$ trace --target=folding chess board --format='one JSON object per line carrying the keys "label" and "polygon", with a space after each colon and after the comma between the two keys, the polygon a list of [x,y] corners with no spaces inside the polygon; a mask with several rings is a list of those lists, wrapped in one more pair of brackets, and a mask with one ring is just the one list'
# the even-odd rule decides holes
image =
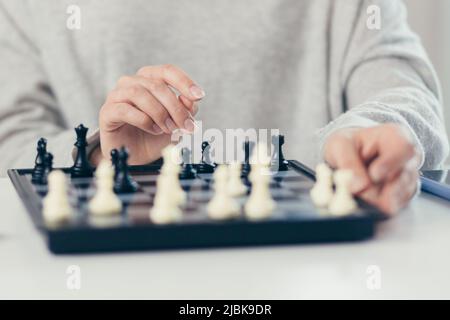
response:
{"label": "folding chess board", "polygon": [[[31,184],[32,169],[9,170],[9,176],[36,226],[45,236],[49,249],[54,253],[79,253],[117,251],[239,246],[292,244],[308,243],[354,241],[367,239],[374,235],[376,223],[381,214],[374,208],[359,201],[359,211],[344,217],[334,217],[315,208],[310,199],[309,192],[314,183],[314,172],[297,161],[290,161],[288,170],[274,173],[270,185],[271,194],[276,202],[276,208],[274,214],[266,220],[250,221],[242,214],[236,219],[224,221],[214,221],[209,218],[206,211],[207,204],[213,195],[212,182],[213,174],[198,174],[195,179],[180,181],[183,188],[187,193],[188,201],[184,207],[182,221],[173,224],[161,225],[153,224],[148,216],[156,191],[156,182],[161,166],[157,164],[146,166],[130,166],[130,175],[139,185],[138,192],[118,195],[124,205],[120,216],[108,218],[95,219],[88,213],[88,201],[96,191],[94,178],[70,178],[70,168],[61,169],[67,174],[71,204],[75,214],[69,223],[55,228],[49,228],[45,225],[42,214],[42,200],[47,191],[47,186]],[[237,199],[243,205],[247,199],[248,195]]]}

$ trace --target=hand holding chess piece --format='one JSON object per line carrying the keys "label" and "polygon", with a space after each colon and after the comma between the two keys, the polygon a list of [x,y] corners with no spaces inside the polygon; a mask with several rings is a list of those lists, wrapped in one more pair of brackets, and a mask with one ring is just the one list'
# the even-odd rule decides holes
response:
{"label": "hand holding chess piece", "polygon": [[204,90],[199,86],[181,69],[172,65],[144,66],[134,75],[121,77],[114,89],[108,95],[99,113],[99,121],[101,148],[94,153],[93,160],[96,164],[101,157],[109,159],[110,150],[125,145],[130,151],[130,158],[129,163],[133,165],[146,164],[156,160],[160,157],[161,150],[171,142],[171,135],[176,131],[181,130],[187,133],[192,133],[195,129],[194,117],[198,110],[197,103],[206,96]]}
{"label": "hand holding chess piece", "polygon": [[368,128],[346,128],[338,130],[328,136],[323,147],[325,160],[333,167],[339,169],[351,169],[354,175],[350,188],[352,193],[356,195],[366,202],[372,204],[387,214],[391,215],[396,213],[407,205],[416,192],[418,187],[419,174],[418,170],[422,163],[422,155],[415,146],[414,138],[404,126],[397,124],[384,124]]}

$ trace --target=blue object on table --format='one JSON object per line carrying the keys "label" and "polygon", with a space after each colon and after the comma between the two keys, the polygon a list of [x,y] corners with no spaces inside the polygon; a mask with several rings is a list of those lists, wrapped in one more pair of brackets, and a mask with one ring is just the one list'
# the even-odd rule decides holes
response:
{"label": "blue object on table", "polygon": [[425,171],[421,172],[421,189],[425,192],[430,193],[445,199],[450,200],[450,179],[449,170],[436,170],[432,171]]}

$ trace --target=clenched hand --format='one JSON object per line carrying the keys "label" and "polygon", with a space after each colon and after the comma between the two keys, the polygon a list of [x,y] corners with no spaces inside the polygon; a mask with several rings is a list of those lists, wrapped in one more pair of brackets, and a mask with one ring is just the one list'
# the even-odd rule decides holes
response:
{"label": "clenched hand", "polygon": [[414,145],[411,136],[404,127],[394,124],[387,124],[368,128],[351,128],[338,130],[329,136],[324,147],[324,158],[333,168],[351,169],[355,175],[352,186],[352,192],[368,202],[376,206],[387,214],[394,214],[407,205],[416,192],[419,175],[418,170],[422,159]]}
{"label": "clenched hand", "polygon": [[159,66],[149,66],[141,68],[136,75],[122,77],[118,80],[116,88],[110,92],[100,111],[99,120],[101,149],[97,150],[91,157],[91,162],[98,163],[101,158],[109,159],[111,149],[120,147],[125,145],[130,151],[130,164],[144,164],[156,160],[160,155],[162,149],[170,143],[171,133],[177,129],[182,129],[189,132],[194,131],[194,118],[197,108],[196,102],[202,99],[205,95],[204,91],[182,70],[172,65],[163,65]]}

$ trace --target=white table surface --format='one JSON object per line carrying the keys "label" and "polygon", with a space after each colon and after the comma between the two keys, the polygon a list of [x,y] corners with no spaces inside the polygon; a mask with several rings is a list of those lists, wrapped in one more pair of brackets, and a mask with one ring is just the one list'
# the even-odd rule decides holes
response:
{"label": "white table surface", "polygon": [[[376,237],[368,241],[348,244],[313,245],[234,249],[152,252],[88,255],[55,256],[48,251],[41,236],[34,227],[8,179],[0,179],[0,298],[51,298],[74,299],[108,298],[141,299],[268,299],[355,298],[359,299],[402,298],[450,298],[450,203],[428,195],[421,195],[407,210],[397,217],[379,225]],[[71,265],[78,265],[81,271],[81,288],[77,290],[68,290],[66,269]],[[367,268],[372,265],[379,266],[381,273],[381,289],[372,290],[367,287]]]}

